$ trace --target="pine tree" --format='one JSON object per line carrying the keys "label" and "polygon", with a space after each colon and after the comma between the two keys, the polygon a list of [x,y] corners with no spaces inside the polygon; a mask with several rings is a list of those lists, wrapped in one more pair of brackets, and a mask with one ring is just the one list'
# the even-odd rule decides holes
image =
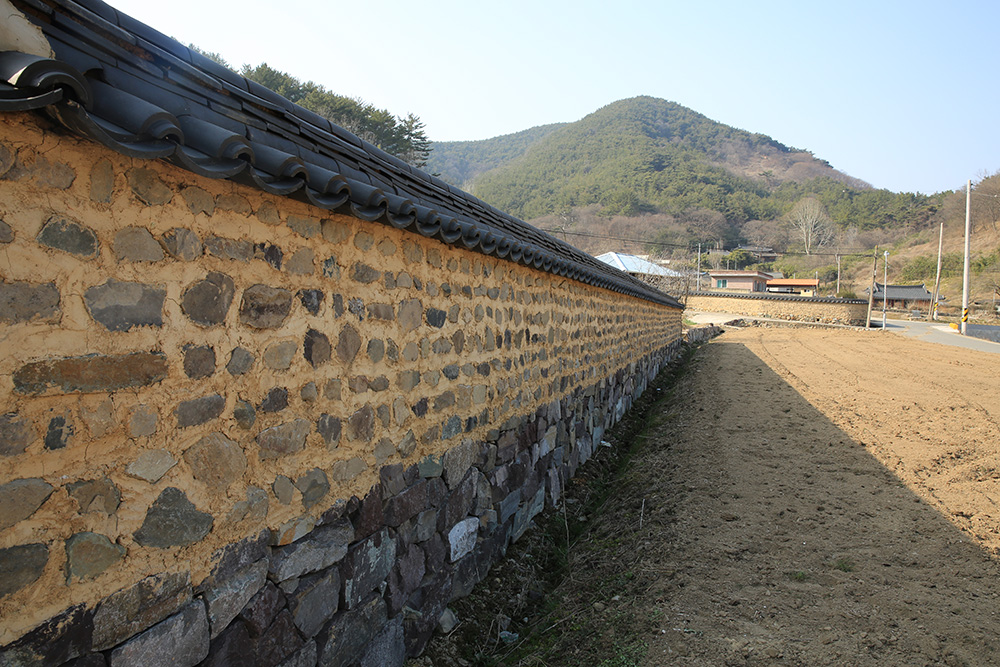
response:
{"label": "pine tree", "polygon": [[400,126],[402,131],[402,150],[399,154],[400,158],[415,167],[422,169],[426,167],[431,148],[431,143],[424,131],[425,124],[414,113],[409,113],[401,122]]}
{"label": "pine tree", "polygon": [[387,110],[378,108],[355,99],[336,94],[322,86],[311,81],[304,83],[295,77],[272,68],[265,63],[253,67],[245,64],[240,71],[241,75],[266,87],[309,110],[352,132],[364,140],[418,168],[425,168],[431,148],[431,143],[424,132],[424,123],[415,115],[411,113],[404,118],[397,117]]}

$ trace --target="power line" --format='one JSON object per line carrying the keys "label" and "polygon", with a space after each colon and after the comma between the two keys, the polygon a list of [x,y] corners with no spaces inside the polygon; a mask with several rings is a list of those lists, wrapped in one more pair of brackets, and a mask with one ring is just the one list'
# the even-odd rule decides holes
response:
{"label": "power line", "polygon": [[606,240],[613,240],[625,242],[630,242],[667,247],[687,249],[692,246],[689,244],[678,244],[659,241],[653,241],[627,238],[596,234],[586,232],[572,231],[560,229],[541,229],[552,234],[559,234],[581,236]]}
{"label": "power line", "polygon": [[[691,250],[694,244],[681,244],[650,240],[630,238],[561,229],[547,229],[539,228],[543,231],[552,234],[572,235],[598,239],[665,247]],[[813,252],[809,253],[792,251],[776,253],[781,255],[804,256],[827,256],[831,257],[842,256],[871,256],[872,251],[868,249],[846,249],[840,252]],[[730,252],[740,248],[721,248]],[[753,251],[747,250],[751,255]]]}

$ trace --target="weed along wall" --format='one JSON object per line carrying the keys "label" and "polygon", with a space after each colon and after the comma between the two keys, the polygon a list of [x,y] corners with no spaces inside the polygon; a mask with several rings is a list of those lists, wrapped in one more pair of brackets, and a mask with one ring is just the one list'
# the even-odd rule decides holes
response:
{"label": "weed along wall", "polygon": [[[427,176],[414,175],[369,145],[352,144],[350,175],[316,183],[319,158],[298,150],[309,176],[280,180],[288,165],[254,141],[239,163],[209,160],[203,150],[156,155],[163,143],[104,119],[92,96],[110,93],[64,61],[49,19],[25,13],[54,45],[55,57],[30,56],[20,107],[0,105],[0,458],[0,665],[196,665],[256,664],[391,665],[420,652],[449,600],[467,594],[544,507],[558,502],[564,484],[680,344],[681,306]],[[246,136],[261,137],[249,108],[286,134],[299,112],[242,92]],[[177,43],[147,34],[135,39],[147,69],[174,67],[171,82],[188,72],[145,38]],[[69,1],[54,8],[94,22],[94,34],[113,30]],[[462,214],[442,217],[424,204],[443,200]],[[184,141],[214,134],[190,121]]]}

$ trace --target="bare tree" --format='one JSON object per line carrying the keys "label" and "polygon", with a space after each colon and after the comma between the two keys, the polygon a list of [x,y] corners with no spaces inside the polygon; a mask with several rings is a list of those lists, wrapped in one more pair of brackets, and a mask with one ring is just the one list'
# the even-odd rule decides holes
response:
{"label": "bare tree", "polygon": [[840,231],[837,235],[838,250],[851,249],[856,249],[861,247],[859,239],[859,231],[856,225],[852,225]]}
{"label": "bare tree", "polygon": [[973,185],[971,208],[972,219],[978,228],[989,224],[995,232],[998,228],[998,222],[1000,222],[1000,171],[992,174],[981,173],[978,182]]}
{"label": "bare tree", "polygon": [[741,235],[745,238],[749,245],[757,247],[769,247],[775,249],[782,247],[786,241],[787,237],[787,231],[783,229],[780,223],[775,221],[750,220],[744,224],[741,230]]}
{"label": "bare tree", "polygon": [[767,245],[769,234],[768,223],[760,220],[751,220],[744,223],[740,233],[747,241],[749,245],[756,247],[763,247]]}
{"label": "bare tree", "polygon": [[715,243],[720,250],[726,241],[733,233],[733,228],[722,213],[706,209],[696,209],[683,213],[682,220],[687,226],[688,232],[694,237],[709,243]]}
{"label": "bare tree", "polygon": [[675,276],[635,275],[639,280],[657,289],[686,303],[687,296],[692,290],[692,285],[696,274],[693,266],[681,268],[679,265],[681,275]]}
{"label": "bare tree", "polygon": [[816,198],[806,197],[799,201],[792,210],[789,217],[789,221],[800,237],[807,255],[817,248],[825,245],[833,239],[835,232],[834,225],[826,213],[822,205]]}

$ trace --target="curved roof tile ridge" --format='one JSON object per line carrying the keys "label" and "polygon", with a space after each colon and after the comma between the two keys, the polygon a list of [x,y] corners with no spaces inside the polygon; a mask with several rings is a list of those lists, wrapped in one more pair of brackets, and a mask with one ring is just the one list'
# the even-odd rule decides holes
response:
{"label": "curved roof tile ridge", "polygon": [[290,197],[324,209],[391,226],[590,284],[680,309],[679,301],[510,215],[394,157],[326,119],[245,78],[99,0],[12,0],[12,4],[43,31],[56,57],[52,58],[9,51],[0,53],[0,111],[43,110],[71,130],[129,157],[165,160],[206,178],[227,178],[275,195]]}

